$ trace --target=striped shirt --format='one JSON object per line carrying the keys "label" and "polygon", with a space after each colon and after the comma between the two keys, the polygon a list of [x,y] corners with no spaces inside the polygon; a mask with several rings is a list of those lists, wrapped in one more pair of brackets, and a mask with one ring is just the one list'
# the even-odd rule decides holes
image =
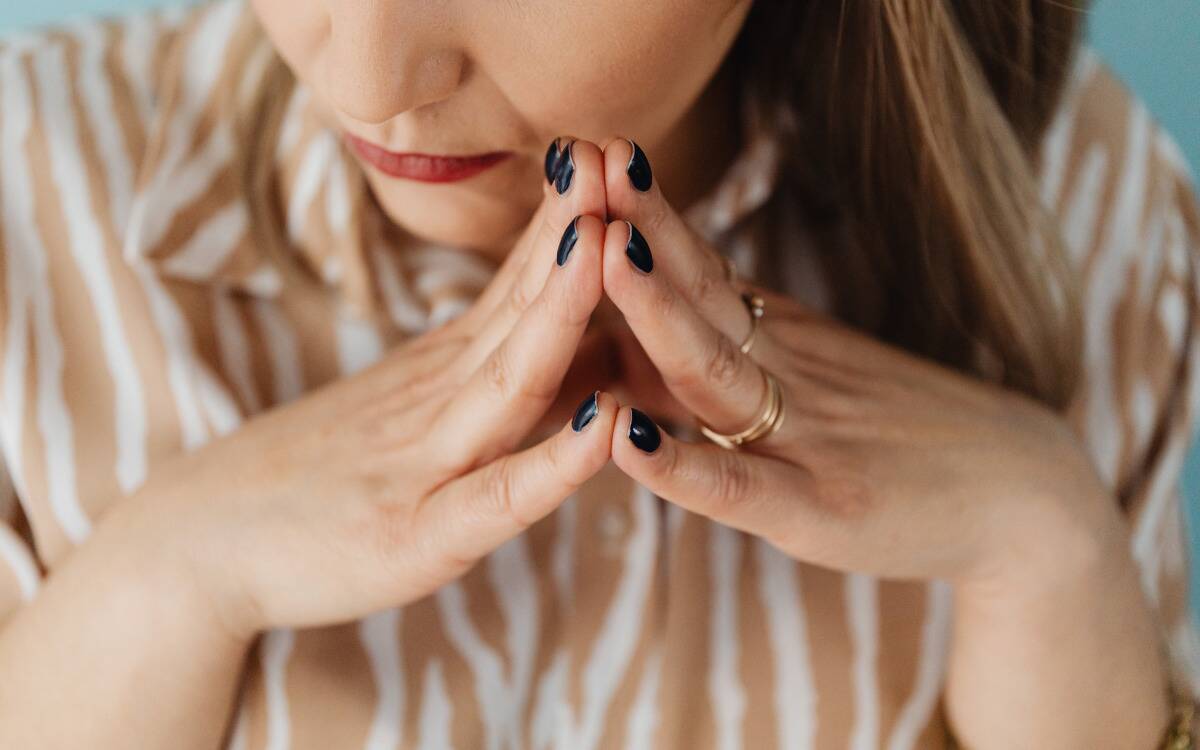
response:
{"label": "striped shirt", "polygon": [[[248,202],[233,172],[237,130],[225,105],[242,72],[225,69],[223,51],[247,10],[241,0],[222,0],[193,8],[76,23],[8,39],[0,45],[0,415],[6,490],[0,500],[0,623],[37,595],[41,579],[87,537],[100,512],[141,486],[155,463],[237,429],[245,419],[370,364],[399,342],[458,315],[486,284],[495,266],[459,249],[435,246],[392,252],[359,167],[298,87],[286,111],[274,168],[290,255],[267,255],[251,236]],[[342,626],[263,633],[245,664],[238,707],[229,720],[229,746],[237,749],[324,748],[944,748],[942,689],[954,590],[944,581],[896,582],[824,569],[792,560],[755,538],[664,503],[610,465],[548,517],[480,562],[469,574],[419,601]],[[1085,292],[1085,378],[1067,417],[1130,518],[1134,554],[1178,683],[1200,696],[1200,641],[1188,615],[1188,559],[1178,482],[1200,396],[1200,216],[1187,167],[1176,145],[1087,49],[1081,51],[1039,159],[1042,197],[1057,217]],[[756,249],[735,229],[773,193],[776,156],[772,141],[756,136],[686,219],[753,276]],[[798,244],[784,275],[787,289],[811,305],[825,304],[816,266]],[[313,284],[291,284],[282,262],[302,268]]]}

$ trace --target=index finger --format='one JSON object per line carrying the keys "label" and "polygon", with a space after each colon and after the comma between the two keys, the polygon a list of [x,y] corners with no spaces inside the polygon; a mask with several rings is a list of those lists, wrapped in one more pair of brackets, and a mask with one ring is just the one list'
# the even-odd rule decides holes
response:
{"label": "index finger", "polygon": [[625,219],[637,227],[653,250],[654,260],[660,263],[663,273],[686,300],[692,303],[708,322],[735,341],[742,341],[749,324],[739,290],[728,279],[727,266],[721,255],[694,231],[667,200],[652,172],[647,156],[631,139],[615,138],[604,148],[604,168],[607,202],[611,218]]}

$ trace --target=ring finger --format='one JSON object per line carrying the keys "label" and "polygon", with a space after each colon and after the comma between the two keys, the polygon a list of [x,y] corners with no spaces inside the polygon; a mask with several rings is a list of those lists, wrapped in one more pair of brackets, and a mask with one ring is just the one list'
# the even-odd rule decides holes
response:
{"label": "ring finger", "polygon": [[[606,290],[675,397],[715,431],[722,433],[736,433],[754,424],[761,415],[768,396],[768,386],[763,367],[771,367],[767,343],[761,330],[755,343],[756,359],[742,352],[737,344],[710,323],[653,264],[643,263],[636,255],[649,250],[642,246],[626,252],[635,229],[629,222],[617,220],[609,224],[605,235],[603,275]],[[749,315],[739,299],[740,313],[746,326]]]}

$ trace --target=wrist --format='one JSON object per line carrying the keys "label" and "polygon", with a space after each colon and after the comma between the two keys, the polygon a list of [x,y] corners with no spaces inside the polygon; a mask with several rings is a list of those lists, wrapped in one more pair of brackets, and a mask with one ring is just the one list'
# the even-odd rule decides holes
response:
{"label": "wrist", "polygon": [[248,645],[259,630],[254,607],[226,557],[216,554],[217,546],[208,541],[212,523],[203,510],[203,504],[172,502],[176,498],[138,493],[111,511],[96,534],[95,542],[109,548],[105,553],[115,561],[137,596],[157,604],[168,603],[175,610],[185,614],[212,636],[239,646]]}
{"label": "wrist", "polygon": [[981,560],[956,582],[961,597],[967,602],[997,600],[1010,605],[1018,601],[1035,601],[1091,587],[1119,576],[1136,576],[1136,569],[1129,550],[1129,529],[1114,500],[1101,492],[1079,493],[1069,500],[1023,502],[1018,509],[1006,508],[1004,521],[994,523],[996,533]]}
{"label": "wrist", "polygon": [[[1092,497],[1112,514],[1076,515],[1068,522],[1050,522],[1044,514],[1021,542],[1009,541],[1013,554],[989,565],[987,575],[975,575],[956,583],[953,644],[948,666],[947,701],[955,728],[968,747],[1060,746],[1145,747],[1164,727],[1167,708],[1164,689],[1166,676],[1152,611],[1143,595],[1138,568],[1131,556],[1126,522],[1112,501]],[[1125,720],[1119,729],[1096,723],[1096,716],[1120,716]],[[1020,724],[1011,722],[1014,710],[1024,717]]]}

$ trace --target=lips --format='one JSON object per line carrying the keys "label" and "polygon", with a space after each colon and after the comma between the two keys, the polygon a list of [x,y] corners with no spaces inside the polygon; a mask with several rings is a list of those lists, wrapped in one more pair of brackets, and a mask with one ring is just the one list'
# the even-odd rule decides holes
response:
{"label": "lips", "polygon": [[415,153],[404,153],[392,152],[355,136],[346,133],[345,140],[355,153],[366,162],[381,172],[392,177],[432,183],[453,182],[469,178],[490,168],[512,156],[512,152],[502,151],[466,156],[443,156]]}

